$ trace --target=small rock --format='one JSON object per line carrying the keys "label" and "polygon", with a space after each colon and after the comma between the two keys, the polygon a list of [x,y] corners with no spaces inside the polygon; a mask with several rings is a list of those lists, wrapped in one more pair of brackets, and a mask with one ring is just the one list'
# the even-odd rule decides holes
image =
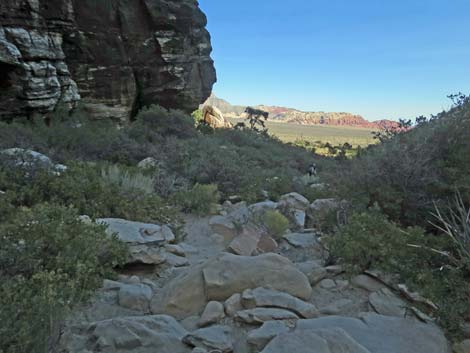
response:
{"label": "small rock", "polygon": [[289,328],[285,324],[283,321],[268,321],[263,323],[261,327],[255,330],[249,332],[247,341],[249,345],[253,347],[256,351],[261,351],[272,339],[280,334],[288,332]]}
{"label": "small rock", "polygon": [[166,253],[164,256],[164,257],[166,261],[170,266],[177,267],[182,267],[187,266],[189,265],[189,261],[187,258],[175,255],[171,253]]}
{"label": "small rock", "polygon": [[324,279],[319,283],[321,288],[325,289],[330,290],[336,287],[336,282],[330,279]]}
{"label": "small rock", "polygon": [[156,159],[152,157],[148,157],[144,159],[137,164],[137,167],[143,169],[148,169],[158,167],[160,164],[160,162]]}
{"label": "small rock", "polygon": [[296,314],[290,311],[282,309],[270,308],[257,308],[253,309],[243,310],[236,313],[235,317],[238,321],[242,321],[248,324],[261,324],[267,321],[276,320],[295,320],[300,318]]}
{"label": "small rock", "polygon": [[306,219],[306,212],[302,210],[294,210],[292,214],[295,225],[296,228],[300,228],[300,229],[304,228]]}
{"label": "small rock", "polygon": [[277,308],[285,309],[291,311],[304,318],[313,318],[319,315],[317,308],[313,304],[305,302],[289,294],[270,289],[260,287],[252,290],[250,289],[244,291],[241,298],[241,302],[244,308],[249,309],[258,307]]}
{"label": "small rock", "polygon": [[328,275],[332,276],[336,276],[344,272],[344,270],[342,266],[338,265],[331,265],[333,266],[329,266],[325,267],[326,271],[327,271]]}
{"label": "small rock", "polygon": [[233,344],[231,334],[231,328],[227,326],[211,326],[211,327],[199,329],[187,335],[183,338],[183,342],[193,347],[198,347],[209,351],[214,350],[218,350],[222,353],[229,353],[233,351]]}
{"label": "small rock", "polygon": [[237,312],[243,310],[243,307],[241,303],[241,294],[237,293],[233,294],[230,298],[225,301],[224,305],[225,311],[228,316],[233,317],[236,313]]}
{"label": "small rock", "polygon": [[228,217],[217,215],[218,216],[214,216],[210,219],[209,224],[211,227],[212,231],[223,236],[225,240],[229,241],[234,238],[237,234],[236,228],[232,220]]}
{"label": "small rock", "polygon": [[461,342],[454,345],[453,347],[454,353],[470,353],[470,340],[465,340]]}
{"label": "small rock", "polygon": [[385,287],[385,285],[372,277],[364,274],[362,274],[353,278],[351,282],[357,287],[364,289],[368,291],[373,292],[377,291]]}
{"label": "small rock", "polygon": [[165,246],[165,250],[168,252],[178,256],[185,257],[186,257],[186,253],[184,249],[179,245],[172,244],[168,244],[166,245]]}
{"label": "small rock", "polygon": [[267,235],[262,235],[257,245],[257,250],[261,253],[271,253],[275,252],[278,248],[278,243],[271,237]]}
{"label": "small rock", "polygon": [[149,304],[152,297],[152,290],[148,286],[141,284],[130,284],[126,285],[122,285],[119,290],[118,296],[119,300],[119,305],[126,308],[139,311],[145,312],[145,313],[149,311]]}
{"label": "small rock", "polygon": [[246,232],[244,232],[233,239],[228,248],[235,254],[237,255],[250,256],[254,253],[257,248],[258,243],[260,238],[260,234],[253,234]]}
{"label": "small rock", "polygon": [[369,295],[369,302],[372,308],[379,314],[389,316],[405,317],[407,312],[407,307],[406,303],[399,298],[394,294],[387,288],[382,288],[382,289]]}
{"label": "small rock", "polygon": [[328,315],[337,315],[344,314],[347,310],[353,303],[353,301],[349,299],[340,299],[320,309],[321,314]]}
{"label": "small rock", "polygon": [[291,234],[286,234],[283,238],[290,244],[295,247],[302,248],[309,248],[314,247],[319,245],[318,241],[314,234],[295,233],[289,233]]}
{"label": "small rock", "polygon": [[337,280],[335,281],[336,285],[336,290],[340,291],[344,290],[349,287],[350,282],[347,280]]}
{"label": "small rock", "polygon": [[129,248],[129,254],[130,256],[127,262],[129,264],[137,264],[154,265],[158,265],[162,264],[166,262],[166,258],[161,254],[160,248],[156,247],[151,247],[144,245],[130,245]]}
{"label": "small rock", "polygon": [[198,324],[199,327],[204,327],[217,322],[225,317],[224,306],[220,302],[214,301],[210,301],[207,305],[203,313],[202,314]]}

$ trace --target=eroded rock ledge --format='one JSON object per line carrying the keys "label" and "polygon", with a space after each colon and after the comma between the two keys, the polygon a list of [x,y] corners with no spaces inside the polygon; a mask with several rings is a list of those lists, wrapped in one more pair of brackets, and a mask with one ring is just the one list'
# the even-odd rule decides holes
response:
{"label": "eroded rock ledge", "polygon": [[156,103],[166,107],[192,111],[209,96],[216,77],[213,61],[210,57],[211,49],[210,36],[206,29],[206,18],[194,0],[1,0],[0,6],[0,119],[9,119],[19,115],[44,114],[56,108],[60,102],[71,105],[81,100],[85,107],[94,118],[111,118],[122,122],[129,120],[141,106]]}

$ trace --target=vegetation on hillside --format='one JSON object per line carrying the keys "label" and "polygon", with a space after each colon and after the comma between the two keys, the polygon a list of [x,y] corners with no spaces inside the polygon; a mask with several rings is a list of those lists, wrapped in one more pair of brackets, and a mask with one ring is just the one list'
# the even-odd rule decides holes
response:
{"label": "vegetation on hillside", "polygon": [[[120,129],[107,122],[89,121],[83,111],[78,110],[72,115],[58,112],[48,127],[40,122],[0,123],[0,151],[14,147],[37,151],[66,166],[66,170],[57,172],[38,164],[19,164],[17,158],[0,154],[0,237],[2,244],[0,251],[0,297],[0,353],[47,352],[55,343],[61,322],[72,309],[90,298],[91,294],[100,286],[104,277],[112,275],[112,269],[121,264],[126,257],[126,251],[118,241],[106,235],[103,227],[85,223],[78,216],[86,215],[92,218],[111,217],[170,225],[179,236],[181,224],[178,215],[180,211],[207,214],[215,211],[219,201],[235,194],[248,201],[264,200],[263,189],[274,198],[303,186],[294,182],[295,178],[301,176],[312,161],[313,154],[299,147],[285,145],[278,140],[253,131],[197,129],[194,118],[178,111],[168,111],[155,105],[141,110],[134,122]],[[145,166],[136,166],[144,159],[148,160]]]}
{"label": "vegetation on hillside", "polygon": [[377,269],[397,274],[412,290],[416,290],[437,304],[439,309],[434,314],[451,335],[459,336],[462,323],[470,318],[470,184],[468,175],[470,171],[470,99],[461,95],[452,109],[429,119],[419,118],[415,127],[381,135],[381,143],[363,150],[356,158],[339,160],[328,172],[328,178],[338,197],[346,199],[352,204],[348,223],[327,240],[333,260],[342,262],[355,273],[368,269]]}

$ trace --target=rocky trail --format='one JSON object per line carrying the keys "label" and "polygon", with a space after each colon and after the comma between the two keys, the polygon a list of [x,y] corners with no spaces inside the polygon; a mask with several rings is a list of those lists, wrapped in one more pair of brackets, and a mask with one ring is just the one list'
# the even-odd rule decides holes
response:
{"label": "rocky trail", "polygon": [[[108,231],[129,244],[131,254],[128,271],[120,275],[117,281],[105,280],[102,287],[91,304],[79,310],[67,321],[60,343],[60,351],[75,353],[105,352],[160,353],[305,353],[446,353],[451,351],[443,332],[410,302],[373,276],[365,274],[349,279],[339,266],[327,266],[325,252],[317,232],[303,228],[305,218],[314,216],[321,204],[326,208],[331,201],[325,200],[310,205],[301,195],[292,193],[282,197],[279,203],[268,201],[252,205],[225,203],[217,216],[200,218],[193,216],[186,216],[186,237],[178,244],[169,227],[111,219],[97,220],[109,225]],[[287,234],[277,241],[262,233],[253,221],[257,215],[271,209],[283,210],[297,225],[297,232]]]}

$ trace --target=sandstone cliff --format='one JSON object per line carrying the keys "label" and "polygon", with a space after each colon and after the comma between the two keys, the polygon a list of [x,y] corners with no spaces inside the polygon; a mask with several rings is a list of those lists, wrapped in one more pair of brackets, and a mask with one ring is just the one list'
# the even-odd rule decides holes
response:
{"label": "sandstone cliff", "polygon": [[175,108],[192,111],[209,96],[216,77],[213,62],[210,56],[211,51],[210,34],[205,30],[206,18],[199,8],[196,0],[0,0],[0,119],[8,119],[20,115],[43,114],[54,109],[60,103],[73,104],[81,100],[85,108],[94,118],[110,118],[126,122],[142,106],[156,103],[168,108]]}

